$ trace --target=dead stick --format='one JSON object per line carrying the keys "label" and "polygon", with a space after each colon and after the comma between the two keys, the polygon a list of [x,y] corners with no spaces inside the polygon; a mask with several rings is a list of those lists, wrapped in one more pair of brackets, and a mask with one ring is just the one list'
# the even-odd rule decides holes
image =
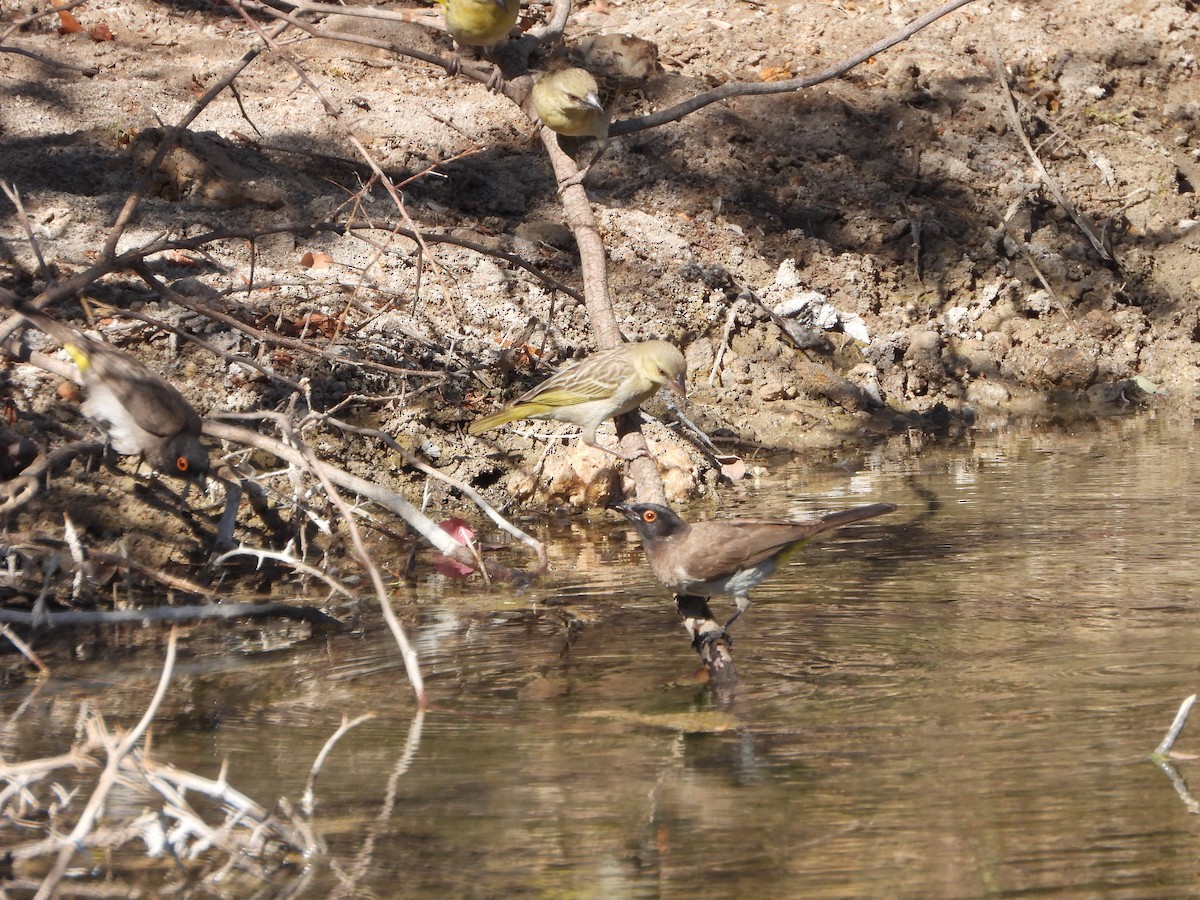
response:
{"label": "dead stick", "polygon": [[292,431],[291,422],[280,416],[277,420],[289,441],[302,455],[304,468],[317,477],[330,500],[338,509],[360,563],[369,575],[386,622],[398,645],[416,700],[418,709],[427,708],[428,701],[417,654],[410,642],[393,608],[379,570],[367,550],[360,531],[351,511],[333,484],[327,466],[321,463],[310,448]]}
{"label": "dead stick", "polygon": [[1174,743],[1185,725],[1191,710],[1197,699],[1197,695],[1193,694],[1186,698],[1182,703],[1167,733],[1152,755],[1156,759],[1167,759]]}
{"label": "dead stick", "polygon": [[[5,624],[0,624],[0,634],[2,634],[39,670],[40,674],[44,676],[49,675],[49,669],[40,659],[28,644],[19,637]],[[31,620],[34,614],[30,613]]]}
{"label": "dead stick", "polygon": [[1005,111],[1011,126],[1037,170],[1043,182],[1053,195],[1058,203],[1068,214],[1091,244],[1098,255],[1106,262],[1112,261],[1112,257],[1082,214],[1066,196],[1057,183],[1052,177],[1032,147],[1016,109],[1004,64],[997,48],[993,45],[993,61],[996,79],[1001,85]]}
{"label": "dead stick", "polygon": [[748,82],[730,82],[694,97],[673,107],[649,115],[614,123],[609,132],[611,137],[659,126],[677,120],[710,104],[733,97],[762,95],[800,91],[837,78],[876,55],[907,39],[933,22],[974,0],[952,0],[852,56],[813,76],[770,83]]}
{"label": "dead stick", "polygon": [[35,623],[44,628],[52,628],[57,626],[104,625],[166,621],[174,622],[240,618],[284,618],[340,628],[343,623],[315,608],[294,606],[278,602],[264,603],[231,603],[110,610],[76,610],[48,611],[35,617],[34,613],[18,610],[0,609],[0,622],[32,627]]}

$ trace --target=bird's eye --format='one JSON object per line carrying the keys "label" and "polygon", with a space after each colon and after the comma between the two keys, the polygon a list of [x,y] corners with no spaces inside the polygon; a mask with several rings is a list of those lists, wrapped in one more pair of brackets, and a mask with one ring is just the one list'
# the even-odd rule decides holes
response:
{"label": "bird's eye", "polygon": [[176,464],[178,471],[185,473],[187,472],[190,466],[189,462],[186,457],[181,456],[176,459]]}
{"label": "bird's eye", "polygon": [[648,510],[644,512],[642,517],[644,522],[653,523],[657,518],[657,513],[652,510]]}

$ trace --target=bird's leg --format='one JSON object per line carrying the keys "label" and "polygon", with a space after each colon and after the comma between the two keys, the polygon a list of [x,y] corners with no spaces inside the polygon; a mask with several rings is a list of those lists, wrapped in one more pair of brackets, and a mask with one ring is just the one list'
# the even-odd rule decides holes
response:
{"label": "bird's leg", "polygon": [[487,89],[494,93],[501,93],[505,87],[506,81],[501,66],[493,60],[489,59],[493,67],[492,72],[486,84]]}
{"label": "bird's leg", "polygon": [[457,43],[454,43],[452,53],[447,63],[446,69],[447,73],[450,77],[456,77],[462,72],[462,62],[460,50]]}
{"label": "bird's leg", "polygon": [[735,598],[737,606],[736,610],[729,620],[726,622],[724,627],[727,629],[749,608],[750,601],[748,596],[740,596]]}
{"label": "bird's leg", "polygon": [[598,146],[595,153],[589,162],[579,170],[577,174],[560,183],[558,189],[559,193],[569,187],[580,184],[584,181],[591,169],[599,160],[606,151],[610,142],[606,139],[598,140]]}
{"label": "bird's leg", "polygon": [[590,441],[584,438],[584,443],[627,462],[631,462],[642,457],[651,457],[648,451],[639,450],[633,454],[627,454],[620,450],[607,447],[595,440]]}
{"label": "bird's leg", "polygon": [[[481,51],[480,55],[492,66],[492,71],[485,85],[489,91],[498,93],[502,91],[506,82],[501,67],[485,53]],[[453,53],[447,61],[446,70],[448,75],[455,77],[461,74],[463,70],[461,48],[455,42]]]}
{"label": "bird's leg", "polygon": [[704,647],[723,638],[733,644],[725,629],[715,621],[706,597],[691,595],[676,595],[675,599],[677,610],[684,619],[685,628],[692,637],[692,647],[703,654]]}

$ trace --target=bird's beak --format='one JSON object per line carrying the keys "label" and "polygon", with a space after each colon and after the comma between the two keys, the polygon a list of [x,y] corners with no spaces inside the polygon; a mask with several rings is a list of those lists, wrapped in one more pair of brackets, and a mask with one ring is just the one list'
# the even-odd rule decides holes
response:
{"label": "bird's beak", "polygon": [[598,96],[595,92],[589,92],[584,99],[584,104],[600,113],[604,113],[604,108]]}
{"label": "bird's beak", "polygon": [[622,503],[617,503],[613,504],[609,504],[607,508],[617,512],[627,519],[633,521],[636,517],[633,511],[626,505]]}
{"label": "bird's beak", "polygon": [[666,387],[682,399],[686,399],[687,395],[685,376],[681,374],[675,378],[670,380],[666,383]]}

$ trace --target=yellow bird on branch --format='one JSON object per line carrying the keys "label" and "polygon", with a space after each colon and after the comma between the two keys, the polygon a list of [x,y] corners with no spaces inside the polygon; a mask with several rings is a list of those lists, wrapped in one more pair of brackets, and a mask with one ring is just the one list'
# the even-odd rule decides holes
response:
{"label": "yellow bird on branch", "polygon": [[[480,48],[486,56],[494,46],[504,41],[516,24],[520,10],[520,0],[437,0],[444,9],[445,24],[448,32],[458,46],[467,46]],[[493,61],[496,67],[487,85],[496,91],[503,83],[503,76],[498,65]],[[456,49],[454,64],[457,70],[458,58]]]}
{"label": "yellow bird on branch", "polygon": [[567,68],[542,76],[534,85],[532,91],[533,105],[541,122],[557,133],[571,137],[592,137],[602,141],[608,137],[609,117],[600,99],[598,83],[589,72],[581,68]]}
{"label": "yellow bird on branch", "polygon": [[626,460],[632,459],[622,452],[605,447],[597,442],[596,429],[604,421],[635,409],[665,386],[681,397],[686,397],[686,361],[679,349],[666,341],[653,340],[637,343],[624,343],[613,349],[593,354],[575,365],[562,370],[520,397],[511,406],[472,422],[467,431],[473,436],[519,419],[551,420],[573,424],[582,428],[582,440],[586,444]]}
{"label": "yellow bird on branch", "polygon": [[478,47],[488,49],[503,41],[517,22],[520,6],[519,0],[437,0],[443,6],[447,30],[459,45]]}

